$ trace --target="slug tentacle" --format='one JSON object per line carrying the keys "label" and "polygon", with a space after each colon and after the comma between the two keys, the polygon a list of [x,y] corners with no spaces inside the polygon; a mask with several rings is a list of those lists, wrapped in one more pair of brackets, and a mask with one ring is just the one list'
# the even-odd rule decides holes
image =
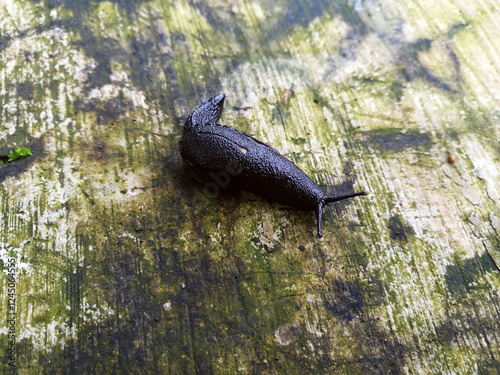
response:
{"label": "slug tentacle", "polygon": [[335,197],[333,196],[323,196],[316,210],[317,214],[317,218],[318,224],[317,222],[318,230],[318,237],[321,238],[322,236],[321,228],[322,214],[323,207],[327,204],[336,202],[354,197],[359,196],[365,196],[368,194],[364,191],[359,192]]}
{"label": "slug tentacle", "polygon": [[359,192],[355,193],[340,196],[336,197],[330,196],[324,196],[323,200],[324,204],[323,202],[324,205],[335,202],[347,199],[358,196],[365,196],[368,194],[364,191]]}
{"label": "slug tentacle", "polygon": [[324,202],[320,202],[316,210],[317,216],[317,224],[318,238],[322,238],[322,233],[321,228],[323,208],[324,206]]}
{"label": "slug tentacle", "polygon": [[217,124],[221,116],[225,97],[224,94],[219,94],[201,105],[190,114],[186,120],[179,148],[182,158],[192,167],[200,173],[211,177],[216,190],[236,187],[301,210],[316,211],[318,222],[318,236],[322,237],[321,228],[323,206],[327,204],[362,195],[366,195],[365,191],[336,197],[328,196],[299,168],[273,148],[249,135],[230,127]]}

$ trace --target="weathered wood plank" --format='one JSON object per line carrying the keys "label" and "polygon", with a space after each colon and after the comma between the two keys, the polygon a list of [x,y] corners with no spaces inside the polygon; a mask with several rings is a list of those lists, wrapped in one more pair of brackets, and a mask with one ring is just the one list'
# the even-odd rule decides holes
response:
{"label": "weathered wood plank", "polygon": [[[193,1],[0,0],[0,155],[5,155],[17,146],[32,146],[34,156],[0,166],[0,258],[3,264],[0,336],[2,369],[9,369],[9,313],[15,312],[15,364],[19,372],[46,372],[271,373],[499,373],[500,200],[500,107],[500,4],[496,1],[334,1]],[[185,116],[205,99],[221,91],[228,95],[222,121],[273,145],[331,193],[365,188],[371,195],[325,209],[324,239],[316,239],[314,215],[281,208],[249,194],[213,194],[184,170],[177,148]],[[9,310],[9,263],[15,267],[15,308]]]}

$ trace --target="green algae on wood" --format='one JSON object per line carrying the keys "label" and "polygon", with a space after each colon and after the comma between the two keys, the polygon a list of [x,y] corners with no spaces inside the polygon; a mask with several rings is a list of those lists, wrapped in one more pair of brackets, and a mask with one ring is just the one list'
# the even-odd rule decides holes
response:
{"label": "green algae on wood", "polygon": [[[490,373],[499,368],[498,311],[500,283],[498,230],[499,203],[498,92],[500,77],[497,30],[500,13],[490,2],[449,0],[436,4],[425,1],[308,3],[286,0],[276,2],[108,1],[38,1],[19,0],[0,3],[0,150],[12,150],[17,146],[32,146],[33,156],[0,166],[0,259],[16,258],[17,370],[50,371],[193,373]],[[221,121],[267,142],[302,167],[325,191],[338,192],[356,185],[371,191],[366,201],[338,205],[325,212],[325,239],[314,239],[313,216],[275,205],[246,193],[211,196],[183,170],[177,146],[185,116],[198,103],[220,91],[232,99]],[[6,319],[0,326],[0,345],[6,349]],[[293,90],[294,96],[285,101],[282,90]],[[456,163],[446,163],[448,153],[456,154]],[[0,284],[6,289],[5,271]]]}

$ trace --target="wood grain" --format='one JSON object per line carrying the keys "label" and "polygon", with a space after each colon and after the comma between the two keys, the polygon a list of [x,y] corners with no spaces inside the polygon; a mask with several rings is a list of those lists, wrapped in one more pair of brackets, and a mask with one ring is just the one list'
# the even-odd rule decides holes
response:
{"label": "wood grain", "polygon": [[[21,373],[54,373],[277,374],[359,374],[488,374],[500,372],[499,312],[500,308],[500,130],[500,2],[479,0],[417,1],[313,1],[293,0],[262,1],[0,0],[0,155],[6,155],[16,147],[32,146],[33,156],[0,166],[0,240],[2,321],[0,325],[1,367],[9,370],[9,259],[15,263],[15,368]],[[177,150],[184,119],[199,103],[220,92],[226,93],[226,107],[221,122],[251,134],[281,151],[331,194],[367,189],[369,196],[326,208],[322,239],[316,238],[314,214],[280,207],[247,193],[212,192],[184,168]]]}

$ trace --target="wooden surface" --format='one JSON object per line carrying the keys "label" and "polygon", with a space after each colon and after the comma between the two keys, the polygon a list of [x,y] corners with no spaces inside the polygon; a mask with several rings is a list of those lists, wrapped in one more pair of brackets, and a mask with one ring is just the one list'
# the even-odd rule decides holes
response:
{"label": "wooden surface", "polygon": [[[2,320],[0,324],[1,367],[9,372],[9,279],[15,279],[15,369],[20,373],[309,374],[491,374],[500,372],[500,176],[500,2],[475,0],[258,1],[0,0],[0,155],[6,155],[16,147],[32,146],[34,156],[0,166],[0,239]],[[269,143],[294,162],[331,194],[367,189],[369,196],[326,207],[322,239],[316,238],[314,214],[281,207],[249,194],[214,194],[184,169],[177,148],[185,118],[199,103],[220,92],[226,93],[226,108],[221,121]],[[9,260],[15,264],[15,275],[8,277]]]}

